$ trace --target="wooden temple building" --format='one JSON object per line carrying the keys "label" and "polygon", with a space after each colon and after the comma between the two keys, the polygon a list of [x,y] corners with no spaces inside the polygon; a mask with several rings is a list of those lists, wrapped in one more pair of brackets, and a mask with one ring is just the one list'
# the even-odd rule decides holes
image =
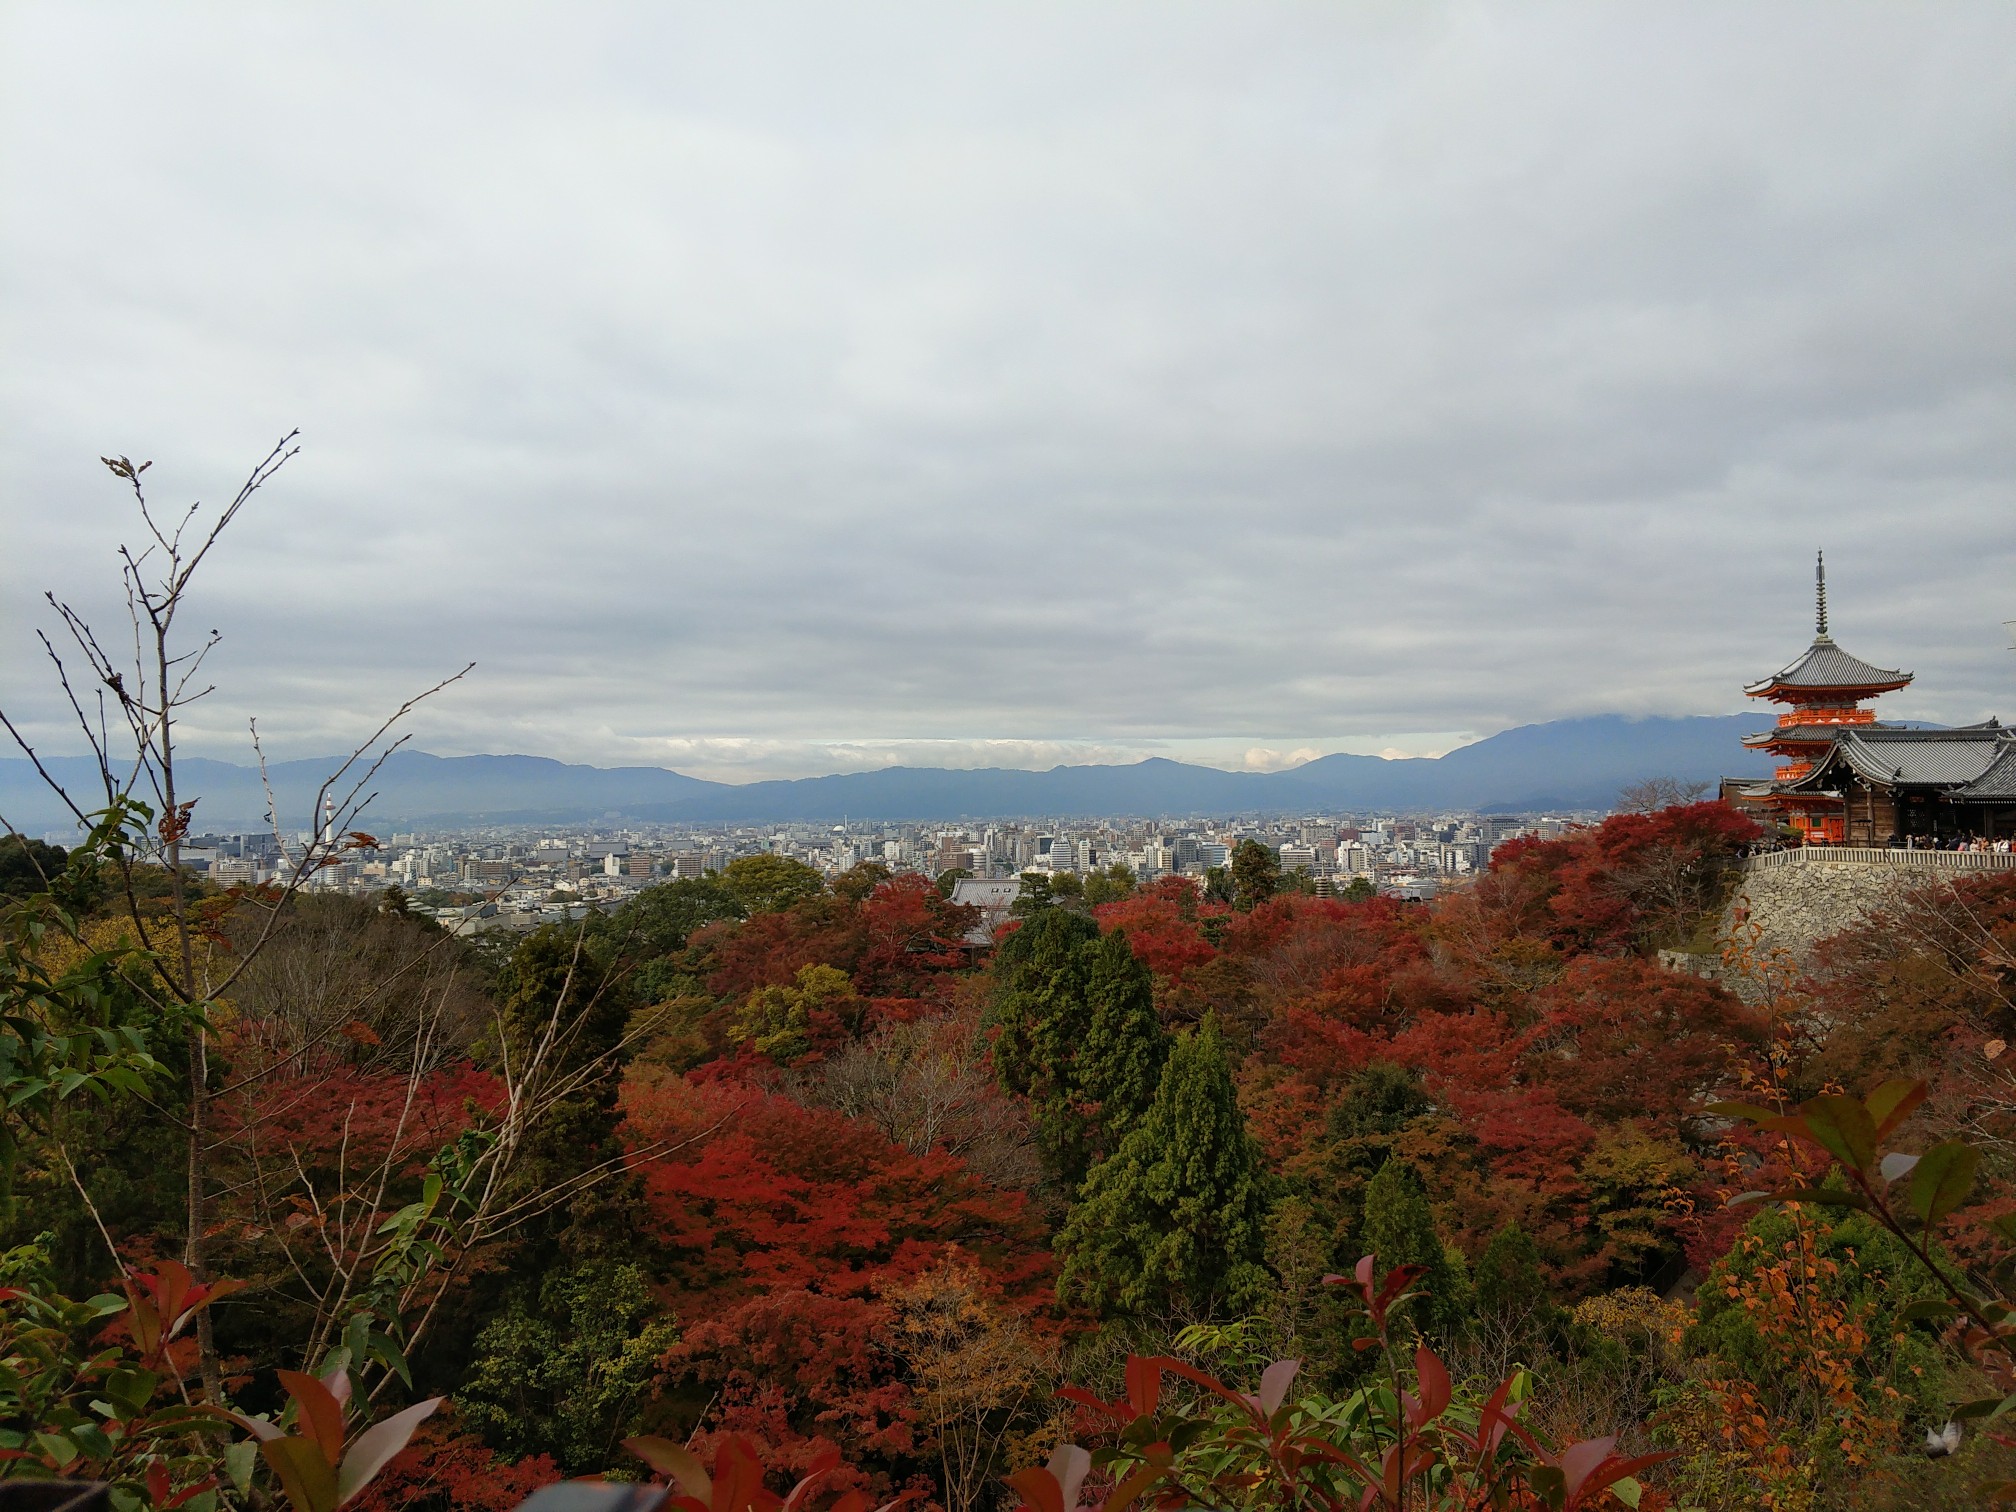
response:
{"label": "wooden temple building", "polygon": [[1799,843],[1866,846],[1947,844],[1959,839],[2016,836],[2016,735],[1994,720],[1953,730],[1913,728],[1879,722],[1867,702],[1911,684],[1913,673],[1873,666],[1846,652],[1829,635],[1823,556],[1816,568],[1816,638],[1802,655],[1778,673],[1747,686],[1746,695],[1785,706],[1774,727],[1744,738],[1744,745],[1771,752],[1781,761],[1770,782],[1725,781],[1724,797],[1790,830]]}

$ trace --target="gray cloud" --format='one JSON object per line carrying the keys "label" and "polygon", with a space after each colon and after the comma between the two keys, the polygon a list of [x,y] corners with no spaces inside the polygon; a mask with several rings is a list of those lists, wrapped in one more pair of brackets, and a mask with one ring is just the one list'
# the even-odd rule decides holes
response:
{"label": "gray cloud", "polygon": [[0,697],[52,727],[28,643],[30,592],[48,586],[98,603],[126,517],[99,452],[152,456],[163,500],[220,499],[276,433],[300,423],[308,446],[237,530],[204,590],[224,690],[191,731],[211,754],[236,755],[248,711],[289,755],[316,752],[469,657],[480,671],[419,720],[420,744],[768,776],[898,759],[1025,764],[1159,752],[1265,766],[1302,750],[1437,749],[1515,723],[1592,711],[1715,713],[1804,644],[1811,549],[1828,547],[1840,638],[1860,655],[1919,671],[1896,712],[1952,721],[2010,709],[2016,455],[2016,14],[2003,7],[774,7],[194,9],[16,6],[4,47],[5,369],[0,378]]}

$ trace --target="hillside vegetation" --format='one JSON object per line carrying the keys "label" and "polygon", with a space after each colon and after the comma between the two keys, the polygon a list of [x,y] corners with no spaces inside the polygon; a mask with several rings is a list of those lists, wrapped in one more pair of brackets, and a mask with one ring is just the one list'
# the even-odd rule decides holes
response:
{"label": "hillside vegetation", "polygon": [[[761,1466],[778,1485],[816,1471],[817,1491],[966,1509],[1092,1493],[1128,1471],[1119,1449],[1077,1490],[1069,1444],[1166,1410],[1140,1398],[1145,1358],[1194,1398],[1186,1443],[1243,1443],[1207,1411],[1217,1379],[1251,1390],[1277,1358],[1302,1362],[1266,1406],[1378,1462],[1380,1407],[1431,1400],[1447,1368],[1446,1424],[1516,1402],[1517,1506],[1949,1507],[2010,1465],[1987,1433],[1928,1461],[1924,1436],[1997,1382],[1965,1350],[1918,1258],[1867,1214],[1830,1204],[1729,1205],[1736,1193],[1824,1179],[1816,1150],[1710,1107],[1731,1098],[1775,1108],[1910,1077],[1928,1090],[1895,1138],[1965,1135],[1980,1154],[1974,1196],[1937,1251],[1954,1273],[1986,1276],[2008,1247],[1993,1220],[2010,1210],[2013,883],[2001,876],[1944,884],[1831,941],[1807,970],[1728,944],[1748,999],[1654,960],[1716,907],[1747,821],[1704,803],[1505,847],[1475,885],[1428,905],[1277,895],[1256,869],[1231,904],[1203,901],[1186,881],[1031,897],[986,953],[961,944],[974,920],[924,878],[865,867],[835,880],[769,857],[647,891],[617,914],[527,937],[500,967],[399,908],[306,894],[281,911],[257,893],[195,898],[198,970],[247,964],[213,1002],[177,1006],[130,985],[173,936],[169,888],[132,902],[107,887],[114,831],[9,905],[4,1333],[15,1406],[48,1419],[0,1445],[9,1470],[122,1476],[129,1505],[236,1504],[277,1494],[201,1429],[174,1418],[141,1450],[62,1416],[96,1349],[153,1350],[144,1412],[187,1394],[295,1424],[297,1370],[341,1378],[356,1422],[445,1396],[351,1504],[492,1509],[562,1475],[650,1473],[625,1438]],[[204,1280],[229,1279],[158,1341],[120,1295],[146,1302],[187,1249],[191,1169],[201,1171]],[[1547,1491],[1545,1447],[1614,1436],[1615,1490]],[[1420,1471],[1407,1506],[1470,1505],[1456,1478]],[[192,1164],[186,1104],[200,1079],[210,1120]],[[1266,1502],[1260,1475],[1210,1483],[1216,1496]],[[1359,1485],[1333,1463],[1326,1493],[1356,1506]]]}

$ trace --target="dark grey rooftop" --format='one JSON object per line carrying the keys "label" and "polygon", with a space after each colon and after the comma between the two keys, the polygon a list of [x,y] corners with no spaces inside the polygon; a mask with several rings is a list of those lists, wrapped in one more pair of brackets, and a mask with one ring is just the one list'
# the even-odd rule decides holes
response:
{"label": "dark grey rooftop", "polygon": [[1760,696],[1776,688],[1870,688],[1893,689],[1909,683],[1914,674],[1898,670],[1878,668],[1851,655],[1834,643],[1830,636],[1823,633],[1817,637],[1802,657],[1773,676],[1748,685],[1744,691],[1751,696]]}
{"label": "dark grey rooftop", "polygon": [[1975,782],[2010,748],[2010,733],[1994,723],[1961,729],[1939,730],[1882,729],[1843,729],[1828,752],[1808,775],[1786,785],[1786,791],[1817,790],[1826,786],[1826,779],[1844,764],[1867,780],[1878,784],[1955,788]]}
{"label": "dark grey rooftop", "polygon": [[1948,797],[1955,800],[2000,803],[2016,803],[2016,738],[2005,742],[2003,750],[1983,774],[1970,783],[1949,793]]}
{"label": "dark grey rooftop", "polygon": [[1846,726],[1838,724],[1817,722],[1790,726],[1775,726],[1743,736],[1740,743],[1751,748],[1764,748],[1773,742],[1787,739],[1823,742],[1832,740],[1836,734],[1845,729],[1864,731],[1889,729],[1897,726],[1880,723]]}

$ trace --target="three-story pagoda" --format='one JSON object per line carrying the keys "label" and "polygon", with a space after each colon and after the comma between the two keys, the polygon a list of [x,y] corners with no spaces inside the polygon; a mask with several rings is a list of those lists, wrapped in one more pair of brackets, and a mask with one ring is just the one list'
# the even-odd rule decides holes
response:
{"label": "three-story pagoda", "polygon": [[1909,685],[1913,673],[1875,667],[1839,648],[1829,633],[1823,552],[1816,563],[1816,637],[1802,656],[1774,675],[1746,687],[1745,694],[1787,706],[1774,727],[1744,738],[1744,745],[1771,752],[1780,759],[1772,784],[1753,795],[1770,806],[1805,841],[1840,843],[1846,839],[1847,809],[1841,794],[1797,786],[1827,754],[1844,728],[1885,729],[1863,702]]}

